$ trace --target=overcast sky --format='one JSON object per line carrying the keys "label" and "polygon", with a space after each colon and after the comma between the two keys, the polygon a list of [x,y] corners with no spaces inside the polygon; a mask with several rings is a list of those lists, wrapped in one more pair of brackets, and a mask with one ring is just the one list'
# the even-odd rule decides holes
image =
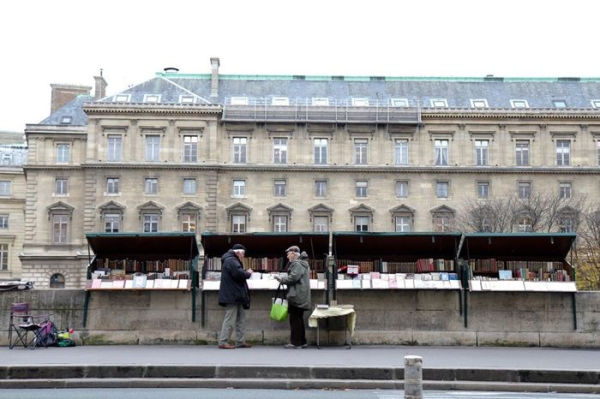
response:
{"label": "overcast sky", "polygon": [[30,0],[2,2],[0,25],[1,48],[0,77],[0,130],[22,131],[26,123],[38,123],[50,113],[50,83],[63,83],[93,86],[93,78],[101,68],[108,83],[107,93],[112,94],[150,78],[167,66],[174,66],[186,73],[210,73],[210,56],[221,58],[221,74],[373,75],[380,76],[460,76],[557,77],[561,76],[600,77],[600,2],[593,0],[546,1],[530,0],[441,0],[437,1],[381,0],[301,0],[296,1],[230,0],[147,0],[141,1]]}

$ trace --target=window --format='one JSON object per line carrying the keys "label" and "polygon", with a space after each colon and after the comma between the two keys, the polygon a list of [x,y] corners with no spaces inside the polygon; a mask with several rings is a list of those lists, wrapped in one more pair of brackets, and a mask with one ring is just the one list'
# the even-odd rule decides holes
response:
{"label": "window", "polygon": [[557,166],[568,166],[570,163],[570,146],[571,142],[568,140],[557,140],[556,145]]}
{"label": "window", "polygon": [[526,140],[516,140],[516,166],[528,166],[530,157],[529,152],[530,142]]}
{"label": "window", "polygon": [[63,244],[67,242],[68,224],[69,215],[59,214],[52,215],[53,233],[53,244]]}
{"label": "window", "polygon": [[160,160],[159,158],[160,154],[160,136],[156,135],[146,135],[146,161],[152,162],[156,162]]}
{"label": "window", "polygon": [[449,213],[436,213],[433,217],[433,227],[435,232],[447,232],[452,230],[453,215]]}
{"label": "window", "polygon": [[120,231],[120,225],[121,215],[119,214],[108,214],[108,213],[104,215],[105,231],[105,232],[110,233],[116,233]]}
{"label": "window", "polygon": [[392,98],[391,101],[391,106],[398,107],[407,107],[409,106],[409,102],[408,99],[402,98]]}
{"label": "window", "polygon": [[117,194],[120,192],[119,189],[119,178],[107,178],[106,192],[109,194]]}
{"label": "window", "polygon": [[511,99],[510,101],[512,109],[513,108],[529,108],[528,101],[523,99]]}
{"label": "window", "polygon": [[444,107],[442,108],[448,107],[446,99],[431,99],[430,101],[431,107],[438,108]]}
{"label": "window", "polygon": [[232,215],[232,226],[231,231],[234,233],[245,233],[246,231],[246,216],[244,215]]}
{"label": "window", "polygon": [[476,108],[486,108],[488,107],[488,103],[486,99],[470,99],[471,107]]}
{"label": "window", "polygon": [[559,223],[559,232],[574,232],[574,220],[573,216],[569,215],[560,215],[558,225]]}
{"label": "window", "polygon": [[144,94],[143,101],[145,103],[159,103],[161,99],[161,95],[159,94]]}
{"label": "window", "polygon": [[396,196],[400,198],[406,198],[408,195],[408,181],[397,181],[396,184]]}
{"label": "window", "polygon": [[600,99],[593,99],[592,101],[591,99],[591,104],[593,108],[600,108]]}
{"label": "window", "polygon": [[289,106],[289,98],[287,97],[272,97],[271,101],[271,105],[278,106]]}
{"label": "window", "polygon": [[488,165],[488,156],[489,140],[475,140],[475,144],[476,166],[484,166]]}
{"label": "window", "polygon": [[355,231],[360,232],[369,231],[369,217],[367,216],[356,216],[354,217]]}
{"label": "window", "polygon": [[394,165],[408,165],[408,140],[404,139],[397,139],[394,143]]}
{"label": "window", "polygon": [[11,182],[9,181],[0,181],[0,196],[9,196],[11,193]]}
{"label": "window", "polygon": [[107,161],[112,162],[117,162],[121,161],[122,157],[122,137],[118,135],[108,135],[107,140]]}
{"label": "window", "polygon": [[231,97],[231,105],[248,105],[248,98],[246,97]]}
{"label": "window", "polygon": [[368,184],[367,181],[358,181],[355,183],[356,187],[356,197],[367,197],[367,188]]}
{"label": "window", "polygon": [[519,232],[529,232],[533,231],[531,218],[528,216],[522,216],[518,218],[518,225],[517,227]]}
{"label": "window", "polygon": [[233,137],[233,163],[246,163],[247,159],[246,158],[246,154],[247,138],[243,137]]}
{"label": "window", "polygon": [[448,198],[448,196],[449,182],[445,181],[438,181],[436,184],[436,194],[437,198]]}
{"label": "window", "polygon": [[278,197],[282,197],[286,196],[286,180],[275,180],[274,183],[274,195]]}
{"label": "window", "polygon": [[327,164],[327,158],[328,140],[323,138],[314,139],[314,164]]}
{"label": "window", "polygon": [[448,166],[448,140],[444,139],[434,140],[434,162],[436,166]]}
{"label": "window", "polygon": [[51,276],[49,283],[49,288],[65,288],[65,276],[59,273],[56,273]]}
{"label": "window", "polygon": [[143,232],[158,232],[158,228],[159,216],[158,214],[144,214],[143,217]]}
{"label": "window", "polygon": [[351,101],[352,106],[369,106],[369,99],[367,98],[352,98]]}
{"label": "window", "polygon": [[129,102],[130,100],[130,94],[119,94],[114,97],[114,102]]}
{"label": "window", "polygon": [[322,180],[319,180],[315,181],[315,196],[318,197],[326,197],[327,193],[327,181]]}
{"label": "window", "polygon": [[487,199],[489,196],[489,182],[477,182],[477,197],[480,199]]}
{"label": "window", "polygon": [[325,232],[329,231],[329,217],[327,216],[314,216],[313,221],[313,231],[318,232]]}
{"label": "window", "polygon": [[57,154],[56,159],[57,163],[68,163],[70,160],[70,145],[68,144],[57,144]]}
{"label": "window", "polygon": [[192,95],[180,95],[179,98],[179,103],[186,104],[191,104],[195,103],[195,97]]}
{"label": "window", "polygon": [[521,199],[529,199],[531,195],[531,183],[529,182],[519,182],[518,185],[518,198]]}
{"label": "window", "polygon": [[62,116],[60,120],[60,124],[64,125],[71,124],[72,120],[72,117],[70,116]]}
{"label": "window", "polygon": [[286,216],[273,216],[273,231],[276,232],[287,232],[288,230],[288,217]]}
{"label": "window", "polygon": [[328,106],[329,104],[329,100],[328,98],[316,97],[314,98],[312,98],[311,101],[312,106]]}
{"label": "window", "polygon": [[156,178],[146,178],[145,181],[145,193],[148,194],[157,194],[158,192],[158,179]]}
{"label": "window", "polygon": [[189,163],[193,162],[197,162],[198,144],[198,137],[194,136],[186,135],[184,137],[183,158],[183,162]]}
{"label": "window", "polygon": [[368,140],[366,139],[356,139],[355,138],[354,143],[355,164],[360,165],[368,164],[367,163],[367,152]]}
{"label": "window", "polygon": [[553,100],[553,104],[555,108],[566,108],[567,106],[566,100]]}
{"label": "window", "polygon": [[8,270],[8,244],[0,244],[0,270],[4,270],[4,271]]}
{"label": "window", "polygon": [[184,213],[181,215],[182,225],[182,231],[185,232],[196,232],[197,218],[197,214],[193,213]]}
{"label": "window", "polygon": [[397,216],[393,219],[395,219],[395,231],[398,232],[408,232],[412,231],[411,224],[412,226],[412,217],[407,215],[403,215],[405,216]]}
{"label": "window", "polygon": [[196,194],[196,179],[194,178],[184,178],[183,183],[183,193],[186,195],[191,195]]}
{"label": "window", "polygon": [[8,229],[9,225],[9,215],[0,215],[0,229]]}
{"label": "window", "polygon": [[570,199],[571,197],[571,190],[572,188],[571,183],[565,182],[559,184],[559,197],[562,199]]}
{"label": "window", "polygon": [[274,138],[273,145],[273,162],[276,164],[287,164],[287,138]]}
{"label": "window", "polygon": [[58,195],[67,195],[68,193],[68,179],[64,178],[57,178],[55,181],[55,194]]}
{"label": "window", "polygon": [[233,183],[233,197],[243,197],[246,195],[246,191],[245,180],[234,180]]}

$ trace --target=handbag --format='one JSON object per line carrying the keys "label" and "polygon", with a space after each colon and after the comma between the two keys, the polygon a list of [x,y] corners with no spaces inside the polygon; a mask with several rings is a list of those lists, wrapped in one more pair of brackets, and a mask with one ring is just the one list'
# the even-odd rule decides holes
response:
{"label": "handbag", "polygon": [[[285,290],[281,290],[283,284],[280,283],[276,291],[275,296],[272,300],[272,304],[270,312],[270,318],[276,321],[283,321],[287,319],[288,313],[288,301],[284,298]],[[279,297],[279,294],[280,290],[283,296]]]}

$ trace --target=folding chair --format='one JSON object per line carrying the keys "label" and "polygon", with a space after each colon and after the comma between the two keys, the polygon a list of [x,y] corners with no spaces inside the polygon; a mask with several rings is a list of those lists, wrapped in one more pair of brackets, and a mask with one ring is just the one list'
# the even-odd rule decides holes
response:
{"label": "folding chair", "polygon": [[39,342],[42,342],[40,332],[41,326],[41,322],[48,319],[48,315],[44,315],[34,316],[29,314],[29,303],[12,303],[10,309],[9,336],[9,349],[13,349],[17,345],[21,345],[25,348],[34,349]]}

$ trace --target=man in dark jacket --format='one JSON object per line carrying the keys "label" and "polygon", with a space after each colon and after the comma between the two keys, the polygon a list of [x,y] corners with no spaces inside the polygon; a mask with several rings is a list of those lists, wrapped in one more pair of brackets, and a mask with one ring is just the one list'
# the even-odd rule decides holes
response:
{"label": "man in dark jacket", "polygon": [[[245,342],[245,329],[246,311],[250,306],[250,294],[246,280],[252,275],[252,269],[244,270],[242,262],[245,255],[246,248],[240,244],[234,244],[232,248],[225,253],[222,257],[222,267],[219,294],[219,305],[226,307],[225,314],[219,338],[219,348],[223,349],[248,348],[252,346]],[[231,336],[234,325],[236,330],[236,346],[229,344],[229,340]]]}

